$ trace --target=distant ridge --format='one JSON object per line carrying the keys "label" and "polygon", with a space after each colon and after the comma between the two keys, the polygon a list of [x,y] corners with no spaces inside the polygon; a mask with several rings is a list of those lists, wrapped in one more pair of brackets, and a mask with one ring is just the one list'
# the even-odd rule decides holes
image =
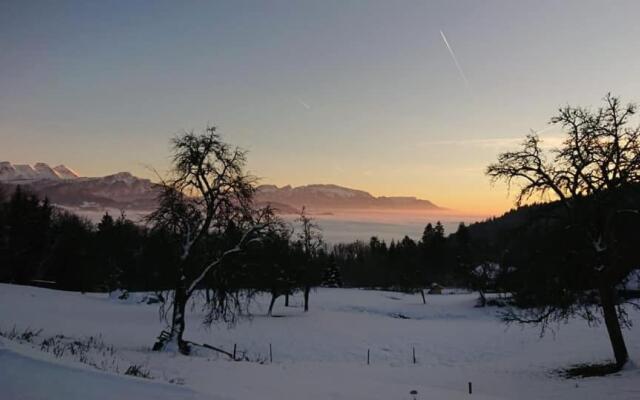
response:
{"label": "distant ridge", "polygon": [[80,175],[73,170],[69,168],[64,165],[59,165],[53,168],[53,170],[63,179],[74,179],[80,177]]}
{"label": "distant ridge", "polygon": [[5,161],[0,163],[0,184],[11,189],[19,185],[30,191],[47,198],[54,204],[62,206],[87,210],[101,210],[107,208],[112,208],[124,210],[153,210],[156,206],[157,190],[150,180],[136,177],[127,171],[101,177],[82,177],[72,169],[62,164],[52,168],[45,163],[37,163],[32,166],[27,164],[19,164],[15,165]]}
{"label": "distant ridge", "polygon": [[[15,164],[5,161],[0,163],[0,185],[12,187],[20,185],[39,195],[48,197],[52,203],[67,207],[95,210],[110,208],[145,211],[155,209],[158,191],[154,183],[147,179],[137,177],[126,171],[101,177],[83,177],[73,170],[62,164],[52,168],[47,164],[40,162],[33,165],[23,164]],[[419,199],[415,197],[376,197],[365,191],[329,184],[312,184],[296,187],[288,186],[262,185],[257,187],[255,201],[258,206],[271,205],[280,214],[296,214],[304,205],[313,213],[330,213],[341,210],[413,210],[428,211],[445,210],[428,200]]]}
{"label": "distant ridge", "polygon": [[12,164],[6,161],[0,161],[0,181],[4,182],[23,181],[48,180],[61,180],[74,179],[79,177],[79,175],[64,165],[59,165],[53,168],[51,168],[47,163],[39,162],[32,166],[28,164]]}
{"label": "distant ridge", "polygon": [[256,198],[259,203],[280,204],[298,210],[305,206],[314,211],[323,211],[355,209],[418,210],[444,210],[432,202],[414,197],[376,197],[365,191],[348,188],[332,184],[312,184],[295,187],[289,185],[281,187],[273,185],[262,185],[257,188]]}

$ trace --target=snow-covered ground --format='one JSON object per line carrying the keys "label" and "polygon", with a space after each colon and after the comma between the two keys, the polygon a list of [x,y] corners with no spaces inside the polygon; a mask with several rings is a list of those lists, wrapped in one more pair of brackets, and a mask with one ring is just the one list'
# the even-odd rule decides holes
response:
{"label": "snow-covered ground", "polygon": [[[32,345],[0,337],[0,398],[5,399],[267,399],[410,399],[409,391],[417,390],[419,399],[640,399],[640,369],[632,367],[615,376],[574,380],[561,379],[551,371],[577,363],[603,361],[612,358],[604,327],[589,328],[581,319],[562,325],[556,333],[540,338],[538,328],[505,327],[495,316],[496,308],[473,308],[477,296],[470,294],[431,295],[424,306],[419,297],[391,292],[350,289],[320,289],[311,296],[311,311],[303,313],[296,297],[292,307],[285,308],[280,298],[273,318],[265,317],[267,298],[260,299],[254,308],[255,315],[231,328],[225,325],[203,328],[198,308],[190,312],[186,337],[195,342],[212,344],[231,351],[235,343],[239,352],[246,352],[254,362],[233,362],[215,354],[202,351],[192,356],[150,352],[150,346],[164,326],[159,320],[157,306],[117,300],[102,294],[83,294],[0,284],[0,330],[43,329]],[[116,348],[111,362],[120,366],[120,372],[131,364],[142,365],[155,379],[149,380],[100,371],[66,356],[59,358],[39,350],[38,341],[57,334],[79,339],[93,336]],[[636,365],[640,365],[640,333],[632,330],[625,333],[629,350]],[[468,381],[473,383],[473,395],[467,393]],[[630,311],[636,321],[640,321],[640,313]],[[269,344],[272,348],[273,363],[269,362]],[[413,365],[412,352],[415,347],[417,363]],[[370,353],[371,365],[366,364],[367,349]]]}

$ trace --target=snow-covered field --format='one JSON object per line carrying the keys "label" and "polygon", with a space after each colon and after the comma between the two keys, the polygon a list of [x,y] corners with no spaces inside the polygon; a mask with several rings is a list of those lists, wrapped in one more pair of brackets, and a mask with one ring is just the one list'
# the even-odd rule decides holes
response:
{"label": "snow-covered field", "polygon": [[[418,399],[640,399],[640,369],[631,367],[615,376],[574,380],[561,379],[550,371],[577,363],[603,361],[612,357],[604,327],[589,328],[581,319],[562,325],[556,333],[540,338],[538,328],[505,327],[495,316],[496,308],[473,308],[476,296],[472,294],[428,295],[428,305],[423,305],[419,297],[390,292],[349,289],[320,289],[311,296],[311,312],[303,313],[296,297],[292,307],[285,308],[279,298],[273,319],[265,316],[267,298],[260,299],[254,308],[255,315],[232,328],[222,325],[209,328],[202,327],[198,308],[189,315],[187,339],[212,344],[231,351],[235,343],[239,352],[245,352],[253,362],[234,362],[212,353],[201,351],[192,356],[150,352],[150,346],[164,325],[158,320],[158,306],[114,299],[102,294],[83,294],[0,284],[0,331],[42,329],[31,345],[0,337],[0,399],[367,399],[410,399],[409,391],[418,390]],[[78,339],[96,337],[116,350],[103,358],[122,372],[131,364],[140,365],[155,378],[148,380],[99,371],[67,354],[58,358],[40,350],[39,341],[58,334]],[[625,331],[629,350],[636,365],[640,364],[640,334],[637,330]],[[467,393],[468,381],[473,383],[473,395]],[[632,311],[632,317],[640,322],[640,313]],[[273,363],[269,362],[269,344],[272,348]],[[417,364],[413,364],[412,348],[416,351]],[[371,365],[366,364],[367,349],[370,353]]]}

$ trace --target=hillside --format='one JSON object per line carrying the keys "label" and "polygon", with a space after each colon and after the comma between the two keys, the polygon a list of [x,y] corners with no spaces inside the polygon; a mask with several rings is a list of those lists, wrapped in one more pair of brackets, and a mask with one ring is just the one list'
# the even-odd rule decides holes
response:
{"label": "hillside", "polygon": [[[208,343],[230,350],[234,345],[254,361],[234,362],[202,349],[189,357],[148,351],[164,324],[158,318],[158,307],[141,302],[142,294],[134,294],[126,301],[104,294],[85,294],[0,284],[0,330],[43,329],[30,345],[0,337],[0,385],[3,393],[31,394],[30,398],[65,399],[109,399],[133,396],[140,400],[170,397],[158,394],[159,390],[181,399],[304,399],[369,400],[410,399],[409,392],[417,389],[420,399],[462,400],[467,398],[490,400],[590,399],[631,400],[640,397],[640,369],[630,369],[613,376],[575,381],[555,377],[550,371],[576,363],[602,361],[611,357],[604,326],[589,328],[583,320],[571,320],[554,335],[540,336],[537,327],[508,329],[497,319],[495,308],[475,308],[476,294],[428,295],[424,306],[418,296],[392,292],[351,289],[320,289],[312,295],[312,307],[308,313],[301,312],[299,296],[292,297],[292,307],[284,307],[280,298],[276,306],[277,317],[265,317],[268,297],[260,297],[253,308],[254,318],[243,319],[233,328],[223,323],[206,330],[199,322],[202,315],[198,306],[189,309],[187,338],[199,343]],[[121,374],[131,364],[141,365],[155,379],[147,380],[98,371],[67,353],[58,358],[40,351],[40,342],[59,333],[71,341],[93,337],[114,348],[112,353],[89,352],[84,360],[111,368],[118,365]],[[640,336],[625,330],[631,355],[637,364],[640,351]],[[86,380],[102,389],[75,384]],[[467,382],[473,382],[473,396],[467,394]],[[640,311],[629,310],[635,320],[640,319]],[[416,350],[416,364],[412,362],[412,348]],[[366,352],[370,350],[370,366],[366,362]],[[274,362],[269,361],[270,344]]]}
{"label": "hillside", "polygon": [[[158,191],[150,180],[137,177],[128,172],[122,172],[102,177],[83,177],[68,167],[61,165],[52,168],[43,162],[32,165],[0,162],[0,186],[5,186],[10,192],[18,185],[43,197],[48,197],[53,203],[61,206],[85,210],[98,210],[109,208],[143,211],[155,208]],[[255,201],[258,206],[270,205],[283,214],[297,214],[303,206],[316,213],[328,213],[339,210],[444,210],[431,202],[413,197],[376,197],[364,191],[328,184],[314,184],[299,187],[267,185],[262,185],[257,188]]]}
{"label": "hillside", "polygon": [[273,185],[262,185],[257,188],[256,198],[259,202],[277,204],[283,204],[298,210],[305,206],[313,211],[326,211],[348,209],[355,209],[364,210],[368,209],[385,210],[443,210],[430,201],[419,199],[415,197],[376,197],[365,191],[353,189],[331,184],[313,184],[303,186],[293,187],[289,185],[281,187]]}

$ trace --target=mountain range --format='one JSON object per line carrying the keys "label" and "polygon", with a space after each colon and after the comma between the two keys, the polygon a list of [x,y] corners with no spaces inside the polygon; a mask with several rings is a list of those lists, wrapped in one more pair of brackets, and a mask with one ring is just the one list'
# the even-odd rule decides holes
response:
{"label": "mountain range", "polygon": [[74,179],[80,177],[77,173],[62,164],[52,168],[48,164],[40,162],[33,165],[33,166],[26,164],[17,164],[15,165],[5,161],[6,162],[0,162],[0,181],[21,181],[44,180],[61,180]]}
{"label": "mountain range", "polygon": [[353,189],[331,184],[313,184],[295,187],[288,185],[281,187],[273,185],[262,185],[257,188],[256,199],[259,203],[269,203],[279,210],[279,205],[284,205],[288,207],[287,212],[294,210],[299,210],[304,206],[315,212],[330,212],[334,210],[366,210],[370,209],[391,210],[438,210],[442,209],[430,201],[419,199],[415,197],[376,197],[365,191]]}
{"label": "mountain range", "polygon": [[10,190],[18,185],[42,197],[46,196],[52,203],[60,206],[92,210],[101,210],[107,208],[127,210],[152,210],[156,205],[157,192],[150,180],[136,177],[126,171],[102,177],[83,177],[64,165],[53,167],[41,162],[33,165],[14,165],[8,162],[0,162],[0,184]]}
{"label": "mountain range", "polygon": [[[53,167],[41,162],[32,165],[22,164],[15,165],[8,162],[0,162],[0,185],[10,188],[18,185],[43,197],[47,196],[53,204],[68,207],[92,210],[111,208],[127,210],[150,210],[156,207],[157,190],[151,180],[137,177],[128,172],[122,172],[102,177],[83,177],[64,165]],[[257,187],[255,199],[257,204],[262,205],[270,204],[279,212],[285,214],[297,213],[304,205],[313,213],[330,213],[337,210],[442,210],[430,201],[411,197],[376,197],[367,192],[331,184],[313,184],[296,187],[288,186],[262,185]]]}

